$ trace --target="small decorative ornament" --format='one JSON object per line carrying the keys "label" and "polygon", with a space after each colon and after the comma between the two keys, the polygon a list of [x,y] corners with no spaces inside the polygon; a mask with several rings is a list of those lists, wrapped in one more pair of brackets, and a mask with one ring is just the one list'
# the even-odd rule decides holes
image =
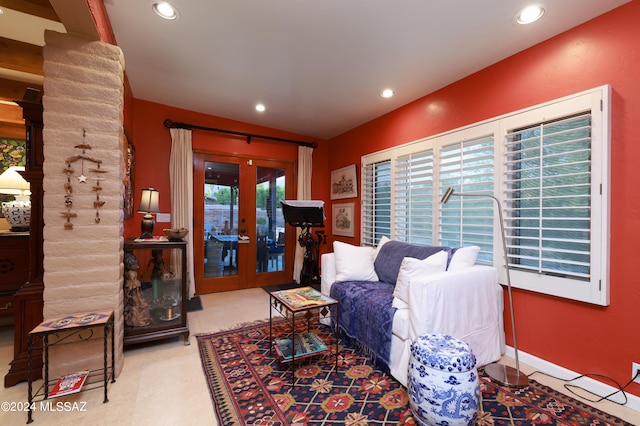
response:
{"label": "small decorative ornament", "polygon": [[71,211],[73,204],[73,188],[71,182],[71,176],[74,172],[71,164],[81,160],[81,174],[77,178],[79,183],[87,183],[88,178],[85,174],[85,160],[95,164],[97,166],[89,170],[89,172],[95,173],[95,185],[91,188],[96,194],[96,199],[93,204],[96,211],[95,223],[100,223],[100,208],[106,203],[100,197],[100,193],[102,189],[100,183],[102,179],[102,174],[107,172],[101,169],[102,160],[95,159],[86,155],[86,150],[93,149],[86,141],[86,129],[83,129],[83,143],[73,147],[82,150],[81,154],[70,157],[66,159],[66,168],[62,170],[67,176],[67,181],[64,185],[65,193],[65,204],[67,211],[60,214],[67,219],[63,227],[70,230],[74,228],[70,218],[77,217],[77,213]]}

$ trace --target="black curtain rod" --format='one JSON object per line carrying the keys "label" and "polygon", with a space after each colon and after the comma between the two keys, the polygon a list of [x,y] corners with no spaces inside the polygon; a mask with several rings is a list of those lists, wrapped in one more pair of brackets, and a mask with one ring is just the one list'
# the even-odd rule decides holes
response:
{"label": "black curtain rod", "polygon": [[180,128],[184,129],[209,131],[228,134],[245,137],[249,145],[252,138],[269,140],[281,142],[292,143],[302,146],[317,148],[318,144],[315,142],[310,142],[300,141],[276,137],[229,130],[214,128],[178,122],[174,122],[169,119],[164,120],[165,128]]}

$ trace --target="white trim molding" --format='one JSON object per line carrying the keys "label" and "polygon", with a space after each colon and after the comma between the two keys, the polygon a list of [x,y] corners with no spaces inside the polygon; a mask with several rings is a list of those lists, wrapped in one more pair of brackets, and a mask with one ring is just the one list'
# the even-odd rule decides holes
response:
{"label": "white trim molding", "polygon": [[[548,375],[567,381],[586,373],[579,373],[552,363],[543,359],[519,350],[518,353],[520,362],[525,364]],[[592,398],[598,398],[594,395],[602,396],[609,395],[619,390],[614,387],[601,382],[587,377],[582,377],[571,382],[573,385],[581,387],[593,394]],[[609,401],[618,403],[637,412],[640,417],[640,397],[626,392],[627,401],[624,405],[624,398],[620,391],[609,397]],[[506,346],[505,356],[515,358],[514,348],[510,346]],[[606,412],[608,410],[598,407],[598,403],[590,402],[574,396],[575,395],[569,395],[575,398]],[[528,373],[530,378],[540,383],[543,381]],[[625,380],[620,384],[624,385],[628,380]]]}

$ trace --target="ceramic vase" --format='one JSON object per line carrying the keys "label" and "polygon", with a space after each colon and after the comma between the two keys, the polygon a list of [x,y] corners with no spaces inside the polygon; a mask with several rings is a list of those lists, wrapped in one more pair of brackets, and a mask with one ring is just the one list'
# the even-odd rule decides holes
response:
{"label": "ceramic vase", "polygon": [[475,357],[467,344],[451,336],[438,334],[428,334],[416,338],[411,347],[408,390],[411,409],[417,424],[433,426],[434,425],[474,425],[479,407],[479,382],[477,373]]}
{"label": "ceramic vase", "polygon": [[12,228],[25,229],[29,228],[30,224],[31,208],[31,201],[11,201],[2,203],[2,211],[4,216]]}

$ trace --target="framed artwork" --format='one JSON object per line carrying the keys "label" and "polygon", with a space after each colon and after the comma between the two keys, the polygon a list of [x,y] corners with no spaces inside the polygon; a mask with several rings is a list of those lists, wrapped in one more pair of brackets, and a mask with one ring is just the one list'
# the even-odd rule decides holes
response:
{"label": "framed artwork", "polygon": [[135,148],[133,144],[127,136],[125,131],[125,141],[126,145],[125,150],[125,176],[123,181],[124,187],[123,201],[124,219],[128,219],[134,216],[134,183],[135,161]]}
{"label": "framed artwork", "polygon": [[331,171],[331,199],[340,199],[357,197],[357,187],[356,164]]}
{"label": "framed artwork", "polygon": [[354,209],[355,203],[351,202],[349,203],[335,203],[332,207],[332,219],[333,235],[337,235],[351,237],[355,237],[355,224]]}
{"label": "framed artwork", "polygon": [[[26,156],[26,141],[22,140],[16,140],[0,139],[0,175],[7,169],[12,166],[25,166]],[[0,194],[0,203],[12,201],[14,200],[14,195],[6,194]],[[4,217],[3,211],[0,207],[0,218]]]}

